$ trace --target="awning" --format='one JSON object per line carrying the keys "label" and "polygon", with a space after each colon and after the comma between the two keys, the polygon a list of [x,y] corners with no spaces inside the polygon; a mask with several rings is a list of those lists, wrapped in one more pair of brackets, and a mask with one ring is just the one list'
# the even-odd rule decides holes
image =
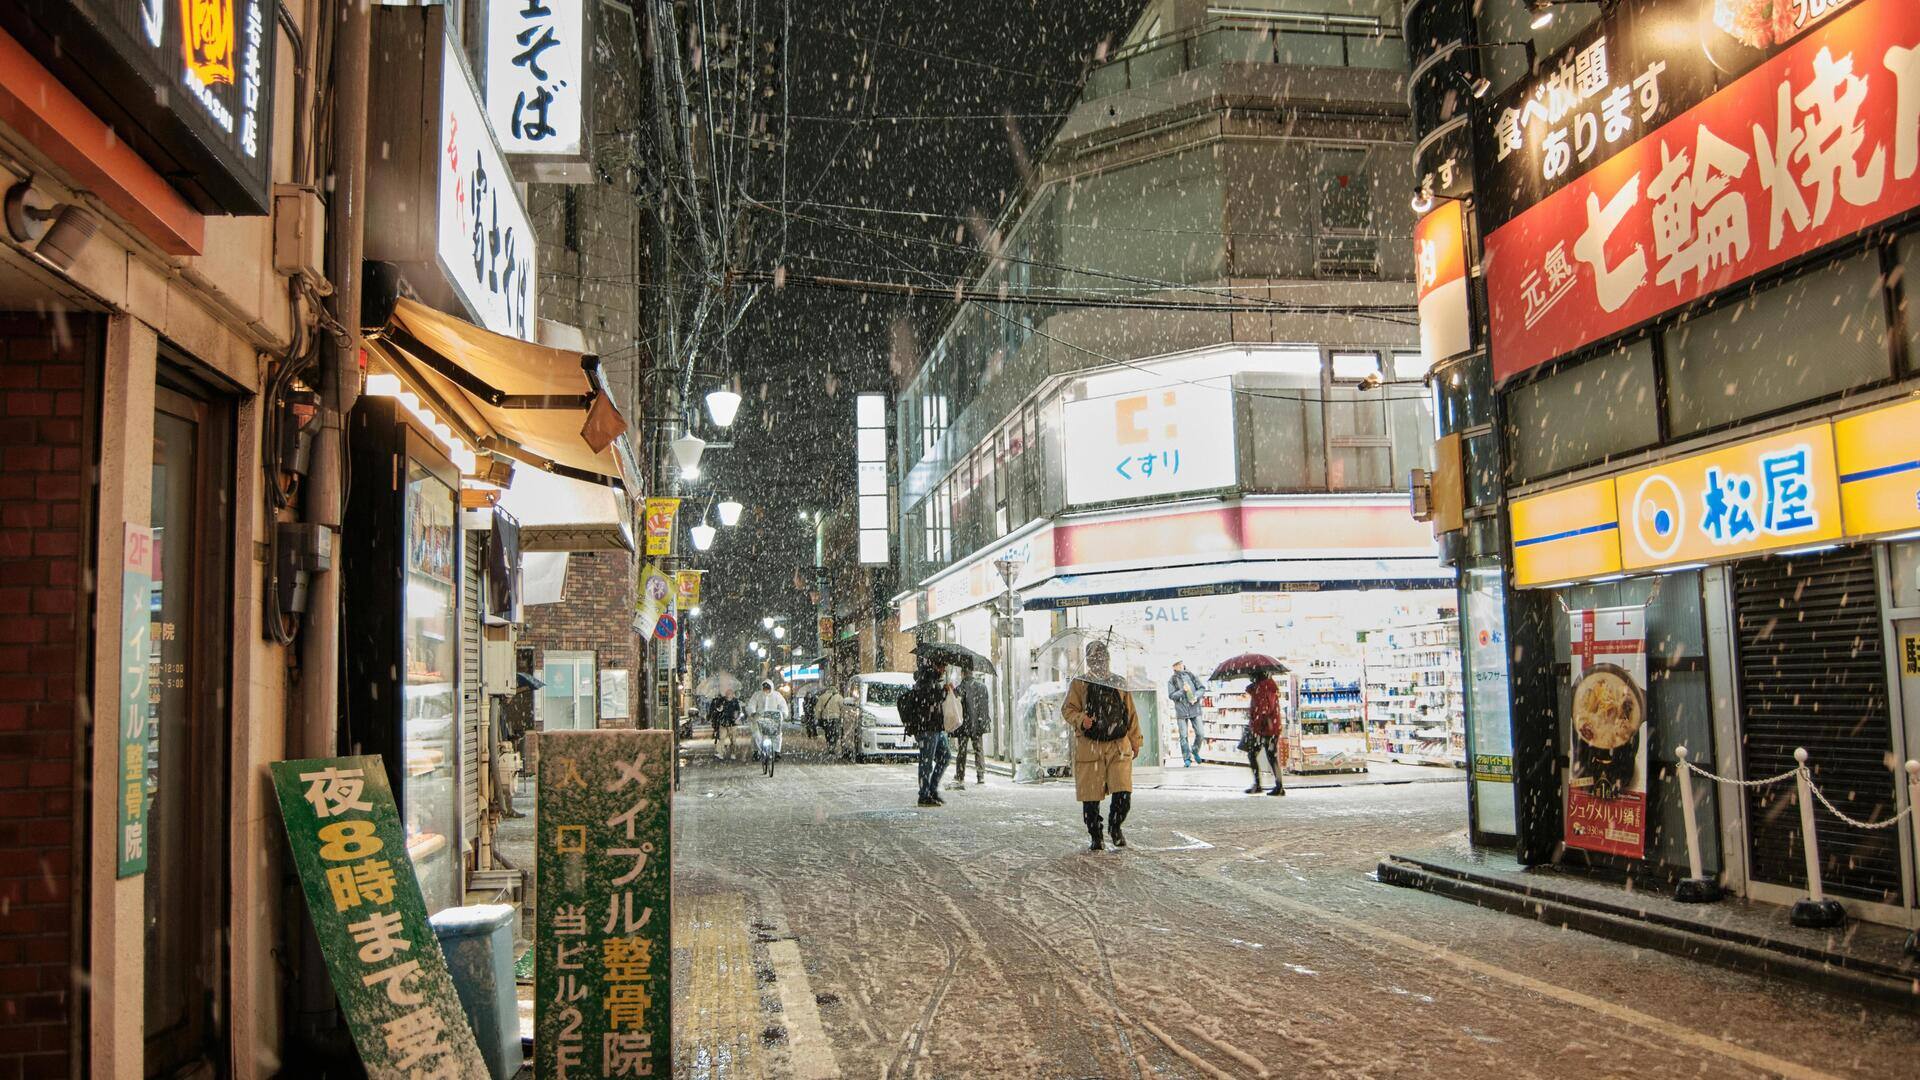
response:
{"label": "awning", "polygon": [[1447,588],[1455,581],[1455,573],[1432,559],[1364,559],[1257,560],[1165,568],[1147,572],[1133,571],[1057,576],[1020,594],[1025,610],[1047,610],[1095,604],[1133,602],[1246,592],[1295,592],[1376,589]]}
{"label": "awning", "polygon": [[623,432],[597,452],[586,440],[589,410],[599,410],[594,422],[625,431],[603,381],[597,357],[500,335],[412,300],[400,298],[385,325],[368,335],[369,346],[431,410],[482,451],[490,451],[551,473],[636,491],[637,464]]}

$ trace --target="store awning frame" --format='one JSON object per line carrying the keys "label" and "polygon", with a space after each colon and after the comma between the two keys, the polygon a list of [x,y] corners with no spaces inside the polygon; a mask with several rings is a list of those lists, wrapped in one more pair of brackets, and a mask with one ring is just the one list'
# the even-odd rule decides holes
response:
{"label": "store awning frame", "polygon": [[[597,356],[502,336],[412,300],[399,297],[385,323],[366,332],[367,343],[416,395],[481,451],[505,457],[549,473],[631,492],[639,489],[640,469],[624,429],[603,449],[595,451],[584,435],[587,417],[597,404],[615,407]],[[557,426],[549,414],[558,412],[578,414],[580,429],[568,422]],[[511,374],[522,386],[503,386],[502,374]],[[463,351],[476,362],[463,364],[452,353]],[[483,375],[475,366],[494,369]]]}
{"label": "store awning frame", "polygon": [[1450,588],[1457,575],[1434,560],[1366,558],[1305,560],[1255,560],[1162,569],[1146,576],[1135,570],[1058,575],[1022,593],[1023,611],[1054,610],[1099,604],[1141,602],[1251,592],[1321,592],[1384,589]]}

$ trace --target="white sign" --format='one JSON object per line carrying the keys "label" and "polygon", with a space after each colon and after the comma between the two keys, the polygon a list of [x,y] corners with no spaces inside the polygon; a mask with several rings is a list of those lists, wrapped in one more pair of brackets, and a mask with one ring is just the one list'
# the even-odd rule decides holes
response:
{"label": "white sign", "polygon": [[537,332],[535,235],[456,44],[443,36],[437,254],[444,273],[478,323],[495,332],[533,341]]}
{"label": "white sign", "polygon": [[1226,387],[1181,384],[1127,394],[1070,402],[1065,405],[1066,480],[1068,503],[1077,505],[1208,490],[1231,486],[1237,477],[1232,391]]}
{"label": "white sign", "polygon": [[886,481],[886,398],[879,394],[861,394],[856,396],[856,436],[859,507],[859,558],[862,564],[885,564],[890,562],[889,502]]}
{"label": "white sign", "polygon": [[585,0],[493,0],[488,11],[487,50],[487,98],[489,115],[505,152],[512,154],[571,155],[582,151],[584,80],[586,45]]}

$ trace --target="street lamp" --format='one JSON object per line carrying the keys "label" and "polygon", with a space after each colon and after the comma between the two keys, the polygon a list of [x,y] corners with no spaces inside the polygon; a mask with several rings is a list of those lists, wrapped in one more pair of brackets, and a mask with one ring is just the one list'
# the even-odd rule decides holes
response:
{"label": "street lamp", "polygon": [[705,399],[708,411],[715,425],[722,428],[730,427],[733,423],[742,400],[741,395],[728,389],[718,389],[708,393]]}
{"label": "street lamp", "polygon": [[776,640],[784,639],[786,635],[786,629],[784,626],[774,625],[771,632]]}
{"label": "street lamp", "polygon": [[700,605],[691,606],[686,614],[690,617],[698,617],[701,613],[702,609]]}
{"label": "street lamp", "polygon": [[1596,3],[1600,0],[1528,0],[1528,8],[1532,11],[1531,28],[1537,30],[1544,29],[1554,21],[1555,16],[1554,7],[1578,3]]}
{"label": "street lamp", "polygon": [[716,504],[722,526],[732,527],[738,524],[743,510],[742,504],[730,499]]}
{"label": "street lamp", "polygon": [[696,549],[703,552],[709,550],[715,541],[717,533],[716,527],[703,523],[690,527],[689,532]]}
{"label": "street lamp", "polygon": [[697,477],[699,464],[707,442],[689,432],[670,442],[669,447],[680,470],[690,478]]}
{"label": "street lamp", "polygon": [[773,616],[767,616],[762,619],[763,628],[771,629],[775,623]]}

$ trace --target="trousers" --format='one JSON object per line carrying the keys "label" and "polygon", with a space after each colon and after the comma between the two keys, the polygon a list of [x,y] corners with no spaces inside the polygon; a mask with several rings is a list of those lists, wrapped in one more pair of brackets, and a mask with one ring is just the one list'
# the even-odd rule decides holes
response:
{"label": "trousers", "polygon": [[951,737],[955,747],[955,781],[963,781],[967,766],[969,746],[971,746],[975,764],[976,782],[984,782],[984,756],[982,750],[982,736],[978,734],[969,735],[957,732]]}
{"label": "trousers", "polygon": [[918,778],[920,799],[928,800],[937,798],[939,783],[948,765],[949,755],[946,735],[941,733],[916,736],[919,746]]}

